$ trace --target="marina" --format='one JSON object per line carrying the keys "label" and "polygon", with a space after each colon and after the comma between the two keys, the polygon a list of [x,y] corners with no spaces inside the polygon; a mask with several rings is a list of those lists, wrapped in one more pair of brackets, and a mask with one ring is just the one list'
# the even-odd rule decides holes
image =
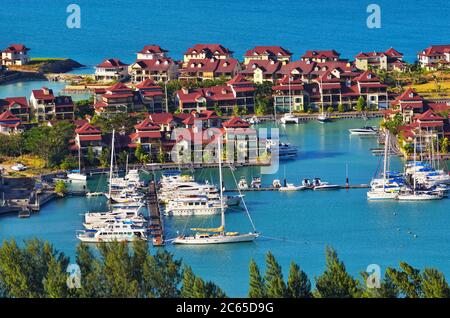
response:
{"label": "marina", "polygon": [[[348,129],[358,125],[357,121],[343,120],[323,125],[313,121],[303,124],[286,126],[286,131],[292,144],[301,147],[296,160],[283,161],[277,173],[262,176],[258,167],[238,168],[234,173],[238,179],[243,176],[249,184],[247,190],[238,189],[230,170],[224,168],[224,185],[227,194],[240,190],[244,194],[256,226],[261,235],[254,243],[192,247],[169,244],[186,227],[200,226],[206,228],[217,226],[220,221],[220,215],[180,217],[166,216],[149,207],[156,206],[151,183],[145,188],[147,207],[140,211],[148,218],[150,212],[149,235],[153,244],[157,242],[159,233],[164,241],[164,248],[187,261],[195,271],[207,278],[213,279],[232,296],[244,296],[247,289],[236,282],[246,276],[250,257],[259,262],[264,262],[264,251],[271,249],[286,268],[292,258],[300,257],[308,275],[314,275],[321,272],[324,246],[330,243],[337,249],[345,262],[349,264],[349,272],[356,274],[369,263],[377,262],[382,268],[395,264],[400,260],[405,260],[417,266],[434,266],[444,269],[449,267],[448,259],[443,252],[448,246],[447,242],[450,217],[447,212],[448,199],[420,203],[392,201],[376,202],[367,200],[366,194],[379,158],[372,155],[370,149],[379,147],[376,138],[349,136]],[[5,215],[0,219],[0,238],[5,239],[13,236],[19,241],[36,235],[49,240],[69,255],[73,255],[78,241],[74,233],[82,227],[83,220],[82,215],[87,211],[107,211],[108,205],[106,196],[68,196],[50,201],[28,219],[18,219],[17,213]],[[318,191],[280,192],[271,186],[274,179],[283,180],[299,185],[306,176],[311,180],[320,174],[324,181],[339,185],[342,190],[330,191]],[[240,206],[229,208],[226,214],[227,222],[231,229],[244,233],[252,231]],[[108,173],[88,177],[86,192],[108,192]],[[210,184],[218,184],[217,168],[194,170],[195,179],[199,182],[210,180]],[[403,161],[397,157],[391,157],[391,171],[403,170]],[[231,279],[227,273],[230,266],[244,274]],[[257,176],[261,177],[261,188],[250,188],[251,181]],[[344,190],[348,165],[349,191]],[[151,181],[151,174],[141,173],[142,178]],[[270,127],[271,123],[262,123],[259,127]],[[155,179],[160,180],[160,172],[155,171]],[[369,120],[370,125],[377,125],[377,120]],[[157,231],[160,224],[163,231]],[[189,168],[186,173],[193,173]],[[283,210],[278,206],[283,203]]]}

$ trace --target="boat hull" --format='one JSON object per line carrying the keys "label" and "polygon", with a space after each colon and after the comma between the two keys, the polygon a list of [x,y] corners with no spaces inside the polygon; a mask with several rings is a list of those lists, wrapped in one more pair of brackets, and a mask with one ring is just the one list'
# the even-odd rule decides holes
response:
{"label": "boat hull", "polygon": [[69,180],[76,181],[85,181],[87,180],[87,176],[85,175],[80,174],[76,173],[71,173],[67,175],[67,177]]}
{"label": "boat hull", "polygon": [[184,237],[179,237],[174,240],[172,244],[179,245],[198,245],[221,244],[239,243],[244,242],[251,242],[255,240],[260,234],[254,233],[249,233],[247,234],[242,234],[230,236],[226,235],[213,236],[206,238]]}

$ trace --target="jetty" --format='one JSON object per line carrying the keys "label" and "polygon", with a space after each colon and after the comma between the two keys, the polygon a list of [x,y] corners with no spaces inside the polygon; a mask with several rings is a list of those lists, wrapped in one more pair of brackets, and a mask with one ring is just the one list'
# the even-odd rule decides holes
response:
{"label": "jetty", "polygon": [[149,232],[153,239],[153,246],[164,246],[164,229],[163,220],[160,211],[160,209],[157,197],[157,189],[156,184],[154,180],[152,180],[149,185],[147,199],[147,207],[149,215],[148,228]]}
{"label": "jetty", "polygon": [[[252,188],[250,187],[246,189],[237,189],[235,188],[225,189],[224,192],[251,192],[272,191],[279,191],[279,188],[271,186],[263,186],[259,188]],[[347,185],[340,185],[334,189],[365,189],[370,188],[370,185],[366,184],[351,184]],[[298,192],[310,190],[314,190],[314,188],[310,187],[311,188],[306,188],[302,190],[296,191],[291,191],[294,192]],[[333,189],[328,189],[330,190],[319,190],[322,191],[333,191]]]}

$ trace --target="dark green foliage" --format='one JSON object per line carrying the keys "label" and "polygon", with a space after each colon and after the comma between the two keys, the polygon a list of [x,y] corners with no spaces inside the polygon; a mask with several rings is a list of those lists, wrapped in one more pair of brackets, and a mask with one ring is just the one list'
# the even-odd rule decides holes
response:
{"label": "dark green foliage", "polygon": [[43,126],[34,127],[24,133],[24,140],[23,144],[26,152],[38,156],[46,161],[47,166],[52,167],[58,166],[69,153],[69,141],[73,138],[75,127],[74,125],[63,121],[58,121],[53,127]]}
{"label": "dark green foliage", "polygon": [[266,268],[264,282],[265,280],[265,288],[267,295],[267,297],[272,298],[281,298],[286,296],[286,286],[284,282],[281,267],[277,262],[274,257],[272,253],[268,252],[266,255]]}
{"label": "dark green foliage", "polygon": [[358,282],[347,273],[345,266],[342,261],[340,261],[335,250],[327,246],[326,253],[326,270],[322,275],[316,278],[316,285],[315,296],[321,298],[349,298],[356,297],[358,293]]}
{"label": "dark green foliage", "polygon": [[250,275],[249,290],[248,297],[251,298],[262,298],[266,297],[265,286],[264,280],[260,273],[259,269],[256,263],[253,259],[251,259],[250,264]]}
{"label": "dark green foliage", "polygon": [[312,297],[311,288],[311,284],[305,272],[301,270],[299,266],[292,261],[290,268],[287,287],[287,297],[294,298],[308,298]]}

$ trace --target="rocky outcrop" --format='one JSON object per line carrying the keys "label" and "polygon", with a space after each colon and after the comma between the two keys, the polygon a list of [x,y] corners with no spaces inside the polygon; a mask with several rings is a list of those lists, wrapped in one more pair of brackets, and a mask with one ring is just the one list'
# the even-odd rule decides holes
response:
{"label": "rocky outcrop", "polygon": [[85,66],[71,59],[66,59],[64,60],[59,60],[49,61],[43,64],[38,70],[42,73],[65,73],[77,68],[79,68]]}

